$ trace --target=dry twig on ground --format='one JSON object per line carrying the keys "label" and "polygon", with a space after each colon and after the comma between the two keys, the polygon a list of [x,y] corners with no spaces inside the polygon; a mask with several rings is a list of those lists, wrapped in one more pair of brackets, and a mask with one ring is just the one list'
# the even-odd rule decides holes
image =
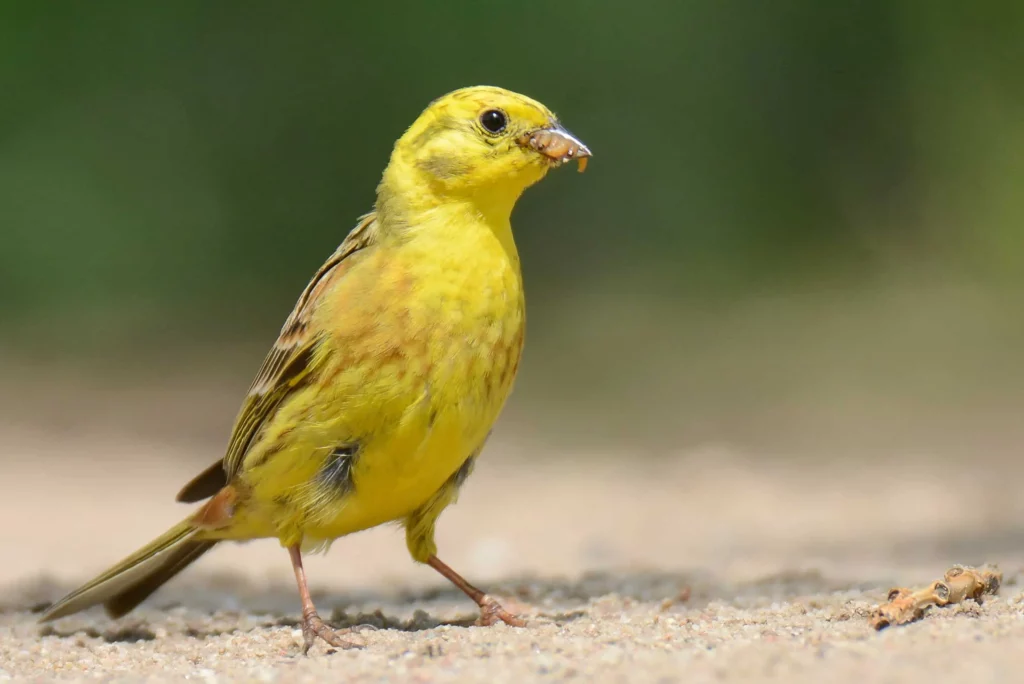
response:
{"label": "dry twig on ground", "polygon": [[901,625],[920,619],[930,607],[956,604],[968,599],[972,599],[980,603],[985,594],[993,595],[998,592],[1002,579],[1002,574],[995,566],[984,566],[978,569],[966,566],[955,566],[946,571],[943,579],[936,581],[921,589],[895,588],[889,591],[888,602],[877,607],[870,615],[870,625],[879,630],[891,625]]}

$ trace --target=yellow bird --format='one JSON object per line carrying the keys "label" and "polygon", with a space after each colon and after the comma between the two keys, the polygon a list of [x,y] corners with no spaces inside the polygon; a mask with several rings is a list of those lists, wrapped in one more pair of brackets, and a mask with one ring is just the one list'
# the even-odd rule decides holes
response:
{"label": "yellow bird", "polygon": [[576,158],[582,171],[591,152],[543,104],[522,95],[495,87],[470,87],[447,94],[431,103],[396,144],[378,188],[374,211],[364,216],[306,286],[255,379],[239,412],[225,457],[185,485],[176,498],[183,503],[207,500],[198,510],[156,540],[50,607],[41,619],[46,622],[101,603],[114,618],[125,614],[220,541],[276,537],[289,552],[301,598],[305,652],[318,637],[335,647],[353,646],[323,623],[312,603],[302,565],[302,552],[326,548],[334,539],[391,521],[401,521],[412,558],[434,568],[481,606],[481,624],[524,624],[438,559],[433,530],[440,513],[456,498],[512,388],[524,342],[524,295],[519,259],[510,224],[512,208],[525,189],[543,178],[550,168]]}

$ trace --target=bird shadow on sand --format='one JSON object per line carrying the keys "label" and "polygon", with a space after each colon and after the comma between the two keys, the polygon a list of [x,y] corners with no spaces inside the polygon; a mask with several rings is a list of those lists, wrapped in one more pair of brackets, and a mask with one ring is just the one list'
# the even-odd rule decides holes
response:
{"label": "bird shadow on sand", "polygon": [[[839,592],[886,591],[884,582],[856,583],[828,578],[816,571],[775,573],[745,583],[723,583],[707,572],[604,571],[585,573],[575,578],[516,577],[488,584],[488,590],[511,611],[524,617],[530,625],[564,625],[599,610],[629,611],[633,606],[654,604],[664,611],[700,611],[713,601],[729,604],[796,600],[802,597]],[[260,629],[300,628],[296,588],[285,584],[255,584],[238,575],[224,573],[186,578],[167,587],[136,611],[122,619],[110,620],[98,608],[39,627],[41,636],[97,638],[110,643],[133,643],[154,640],[160,630],[200,639]],[[385,630],[417,632],[445,626],[467,629],[475,624],[478,614],[473,603],[454,587],[440,585],[418,591],[356,590],[344,592],[314,591],[314,600],[332,628],[344,631]],[[43,578],[0,590],[0,613],[41,613],[68,588]]]}

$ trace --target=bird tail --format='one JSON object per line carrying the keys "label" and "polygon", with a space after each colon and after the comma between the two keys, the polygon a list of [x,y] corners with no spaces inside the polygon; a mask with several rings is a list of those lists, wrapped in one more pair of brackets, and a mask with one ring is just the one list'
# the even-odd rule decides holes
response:
{"label": "bird tail", "polygon": [[108,614],[114,618],[121,617],[133,609],[166,582],[213,547],[218,541],[206,539],[195,539],[199,530],[189,518],[170,529],[164,534],[97,577],[52,605],[40,618],[40,622],[47,622],[100,604],[104,605]]}

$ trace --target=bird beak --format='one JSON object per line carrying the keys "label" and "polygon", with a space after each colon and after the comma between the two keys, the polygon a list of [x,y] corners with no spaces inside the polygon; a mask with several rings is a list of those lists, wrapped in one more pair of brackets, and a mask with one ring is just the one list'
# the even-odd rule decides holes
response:
{"label": "bird beak", "polygon": [[583,172],[586,167],[587,159],[592,156],[590,149],[581,141],[558,123],[544,128],[537,129],[521,136],[517,141],[520,146],[534,150],[545,156],[557,166],[574,159],[579,162],[579,172]]}

